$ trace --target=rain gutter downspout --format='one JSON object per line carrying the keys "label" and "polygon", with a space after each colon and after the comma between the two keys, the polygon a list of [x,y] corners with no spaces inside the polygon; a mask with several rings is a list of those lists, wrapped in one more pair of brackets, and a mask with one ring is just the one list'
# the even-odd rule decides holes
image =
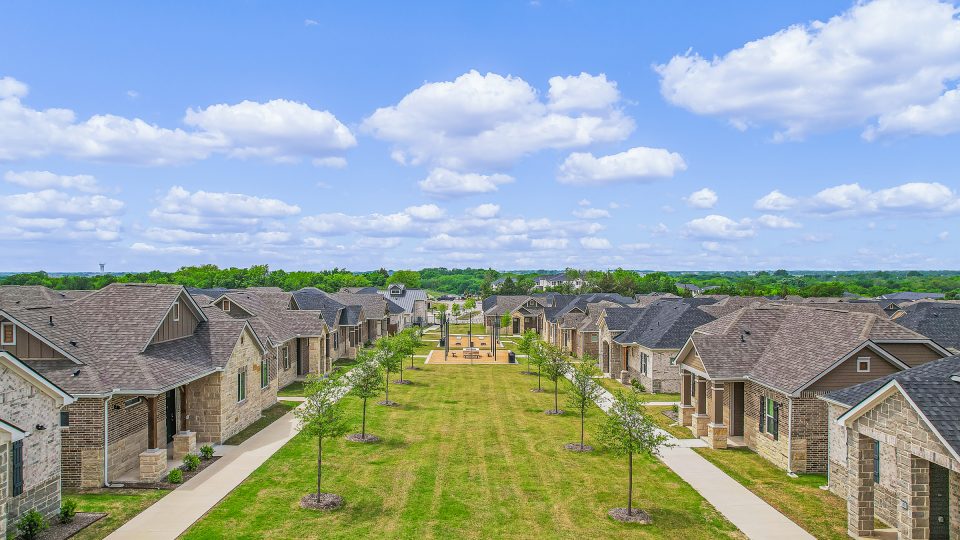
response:
{"label": "rain gutter downspout", "polygon": [[108,473],[109,469],[109,430],[108,416],[110,396],[104,399],[104,428],[103,430],[104,434],[103,445],[104,451],[103,464],[104,486],[107,487],[111,487],[109,481]]}

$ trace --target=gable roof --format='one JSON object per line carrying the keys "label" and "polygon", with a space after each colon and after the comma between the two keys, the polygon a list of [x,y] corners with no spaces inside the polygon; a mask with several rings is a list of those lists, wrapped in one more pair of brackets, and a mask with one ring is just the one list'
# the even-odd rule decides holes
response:
{"label": "gable roof", "polygon": [[672,300],[661,300],[641,310],[641,314],[628,329],[614,338],[614,342],[625,345],[640,345],[652,349],[680,349],[695,329],[700,326],[714,320],[713,316],[697,308],[699,302],[692,302]]}
{"label": "gable roof", "polygon": [[710,377],[714,379],[749,379],[789,394],[794,394],[834,366],[837,361],[870,342],[897,341],[930,342],[926,338],[887,319],[873,314],[790,304],[755,304],[698,327],[692,334],[684,349],[694,347]]}
{"label": "gable roof", "polygon": [[42,392],[53,398],[58,406],[68,405],[74,402],[75,398],[64,390],[22,361],[13,354],[6,351],[0,351],[0,366],[17,374],[17,375],[31,384]]}
{"label": "gable roof", "polygon": [[387,316],[388,313],[387,300],[374,289],[374,293],[348,293],[342,292],[331,294],[333,298],[343,304],[361,306],[364,317],[368,320],[380,320]]}
{"label": "gable roof", "polygon": [[907,305],[902,308],[904,314],[894,319],[898,324],[924,335],[930,338],[943,347],[950,348],[955,350],[960,349],[960,305],[956,304],[936,302],[918,302],[913,304]]}
{"label": "gable roof", "polygon": [[915,408],[920,416],[925,419],[946,446],[951,449],[956,459],[960,460],[960,380],[960,356],[952,356],[931,362],[872,381],[829,393],[823,399],[852,407],[838,418],[838,423],[849,425],[851,421],[865,413],[895,390],[900,391]]}
{"label": "gable roof", "polygon": [[388,299],[388,301],[400,307],[402,313],[412,313],[416,302],[427,300],[427,294],[425,290],[421,289],[409,289],[403,288],[403,294],[398,296],[392,295],[390,289],[377,291],[380,295]]}
{"label": "gable roof", "polygon": [[941,293],[936,293],[916,292],[906,291],[904,292],[898,292],[881,295],[878,299],[891,300],[911,301],[925,299],[941,299],[945,297],[945,295]]}

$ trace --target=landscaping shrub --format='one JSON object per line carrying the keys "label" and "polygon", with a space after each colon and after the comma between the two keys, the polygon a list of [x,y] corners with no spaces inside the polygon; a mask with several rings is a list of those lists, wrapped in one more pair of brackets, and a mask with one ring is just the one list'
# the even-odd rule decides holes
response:
{"label": "landscaping shrub", "polygon": [[213,447],[209,445],[205,445],[200,448],[200,457],[205,460],[212,459],[214,452]]}
{"label": "landscaping shrub", "polygon": [[199,467],[200,463],[200,457],[195,454],[186,454],[183,459],[183,464],[187,471],[195,471]]}
{"label": "landscaping shrub", "polygon": [[76,500],[70,499],[63,499],[59,513],[59,519],[61,523],[68,523],[72,522],[76,514],[78,504]]}
{"label": "landscaping shrub", "polygon": [[635,379],[631,379],[631,385],[636,391],[644,393],[646,392],[646,388],[645,387],[639,380]]}
{"label": "landscaping shrub", "polygon": [[21,538],[25,540],[33,540],[39,537],[40,533],[48,528],[48,523],[42,514],[35,510],[31,510],[20,518],[16,525],[18,531]]}
{"label": "landscaping shrub", "polygon": [[183,482],[183,471],[178,468],[171,470],[168,474],[168,482],[174,484],[178,484]]}

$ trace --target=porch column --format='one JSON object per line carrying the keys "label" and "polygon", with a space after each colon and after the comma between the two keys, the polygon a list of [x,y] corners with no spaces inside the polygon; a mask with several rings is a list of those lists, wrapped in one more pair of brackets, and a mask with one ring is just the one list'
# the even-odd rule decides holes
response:
{"label": "porch column", "polygon": [[693,386],[693,375],[690,371],[683,370],[681,373],[681,403],[679,408],[680,414],[680,423],[684,426],[691,426],[694,409],[692,404],[691,393]]}
{"label": "porch column", "polygon": [[874,531],[874,481],[873,476],[874,440],[848,429],[847,446],[849,463],[847,508],[848,512],[848,534],[855,538],[863,536],[872,536]]}
{"label": "porch column", "polygon": [[708,424],[708,439],[712,448],[719,449],[727,448],[727,439],[728,429],[724,422],[724,384],[719,382],[714,381],[712,385],[713,397],[713,421]]}
{"label": "porch column", "polygon": [[707,380],[698,376],[696,383],[696,412],[693,416],[693,422],[690,430],[698,437],[702,437],[708,434],[709,415],[707,413]]}
{"label": "porch column", "polygon": [[908,523],[911,528],[906,535],[901,531],[901,536],[916,539],[930,539],[930,464],[927,460],[911,455],[910,462],[910,476],[909,513],[910,519]]}

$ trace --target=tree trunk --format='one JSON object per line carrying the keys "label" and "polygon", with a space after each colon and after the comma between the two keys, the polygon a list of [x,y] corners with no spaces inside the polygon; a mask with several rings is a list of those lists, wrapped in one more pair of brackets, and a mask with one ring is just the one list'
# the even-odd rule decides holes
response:
{"label": "tree trunk", "polygon": [[633,454],[631,451],[629,454],[629,470],[628,501],[627,509],[628,511],[628,516],[632,515],[632,485],[633,463]]}
{"label": "tree trunk", "polygon": [[365,438],[365,420],[366,412],[367,398],[363,398],[362,417],[362,425],[361,438]]}
{"label": "tree trunk", "polygon": [[401,362],[399,364],[400,369],[399,373],[400,375],[400,379],[399,379],[402,383],[403,379],[403,366],[402,359]]}
{"label": "tree trunk", "polygon": [[542,392],[541,379],[541,375],[542,369],[539,365],[538,367],[538,390],[541,390]]}
{"label": "tree trunk", "polygon": [[322,463],[322,436],[318,436],[318,469],[317,490],[317,494],[318,502],[321,491]]}
{"label": "tree trunk", "polygon": [[386,372],[386,376],[385,397],[385,402],[389,402],[389,385],[390,383],[389,378],[390,372],[388,369]]}
{"label": "tree trunk", "polygon": [[555,384],[555,407],[554,412],[559,412],[558,405],[558,387],[559,377],[558,377],[554,380]]}
{"label": "tree trunk", "polygon": [[580,432],[581,438],[580,447],[582,451],[584,447],[584,434],[585,412],[585,407],[581,405],[581,434]]}

